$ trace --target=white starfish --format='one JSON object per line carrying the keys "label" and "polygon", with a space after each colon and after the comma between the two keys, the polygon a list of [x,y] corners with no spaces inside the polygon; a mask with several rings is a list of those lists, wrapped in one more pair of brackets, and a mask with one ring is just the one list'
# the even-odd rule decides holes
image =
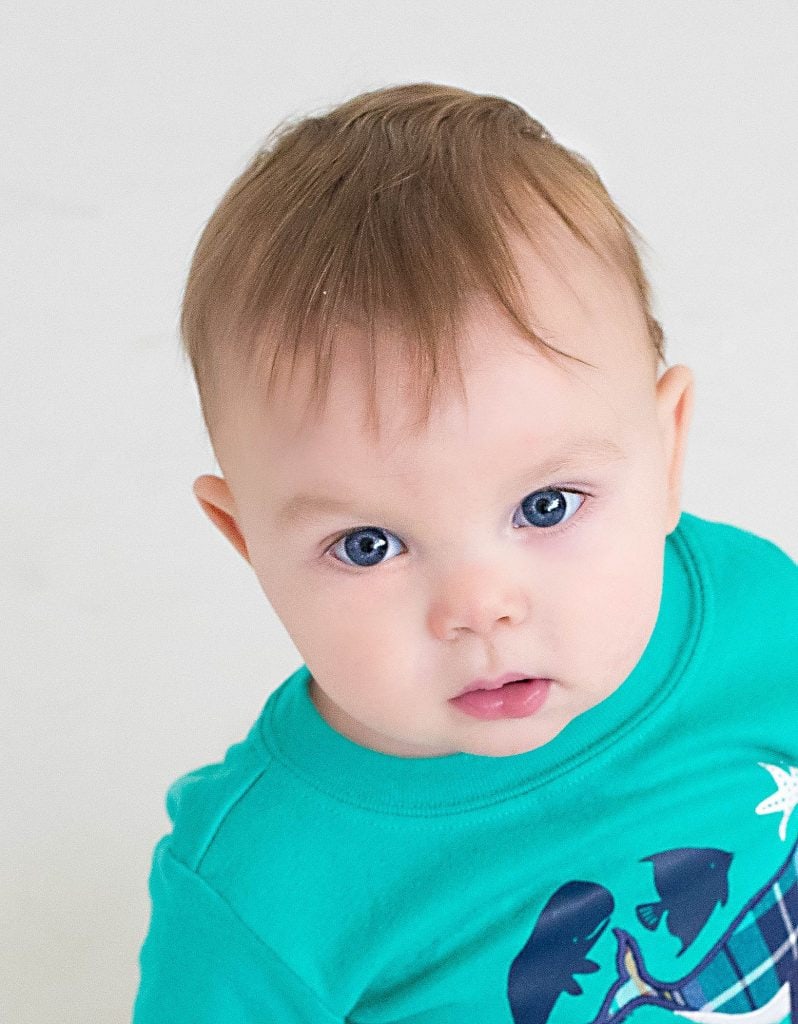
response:
{"label": "white starfish", "polygon": [[789,773],[779,766],[758,762],[760,766],[768,770],[777,786],[777,792],[760,802],[755,809],[756,813],[761,814],[776,812],[782,812],[783,816],[779,826],[779,837],[785,841],[788,821],[792,812],[798,804],[798,768],[794,766],[789,766]]}

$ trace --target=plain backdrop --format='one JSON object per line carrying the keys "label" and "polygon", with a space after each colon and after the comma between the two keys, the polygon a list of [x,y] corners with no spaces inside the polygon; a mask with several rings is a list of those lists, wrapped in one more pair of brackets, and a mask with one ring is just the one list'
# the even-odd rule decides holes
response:
{"label": "plain backdrop", "polygon": [[178,350],[177,320],[185,274],[200,231],[229,184],[278,120],[326,108],[367,89],[422,79],[512,98],[594,164],[614,199],[648,241],[647,267],[667,340],[667,362],[691,365],[696,377],[696,404],[685,466],[684,509],[761,534],[798,557],[798,116],[798,7],[793,0],[553,0],[475,4],[360,2],[82,3],[14,5],[0,16],[0,107],[2,111],[0,365],[0,638],[1,1020],[15,1024],[128,1021],[138,981],[138,954],[150,919],[147,881],[154,844],[170,828],[163,801],[169,783],[194,767],[217,760],[246,733],[269,695],[302,661],[248,567],[204,516],[190,489],[197,474],[219,472],[202,426],[193,379]]}

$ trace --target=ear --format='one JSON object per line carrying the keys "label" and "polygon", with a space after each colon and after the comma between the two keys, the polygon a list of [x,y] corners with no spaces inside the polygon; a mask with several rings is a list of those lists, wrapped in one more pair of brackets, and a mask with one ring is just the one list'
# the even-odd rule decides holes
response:
{"label": "ear", "polygon": [[211,475],[204,475],[197,478],[193,485],[193,491],[201,507],[212,522],[230,542],[242,557],[251,565],[246,543],[237,523],[237,513],[234,500],[226,481],[222,478]]}
{"label": "ear", "polygon": [[657,413],[665,456],[667,477],[666,535],[671,533],[677,526],[681,513],[681,497],[683,468],[689,429],[692,418],[694,401],[694,377],[689,367],[679,364],[669,368],[657,382],[656,391]]}

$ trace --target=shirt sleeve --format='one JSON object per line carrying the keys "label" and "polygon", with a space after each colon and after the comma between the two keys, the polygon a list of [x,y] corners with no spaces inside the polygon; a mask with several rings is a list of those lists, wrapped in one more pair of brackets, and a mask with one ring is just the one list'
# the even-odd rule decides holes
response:
{"label": "shirt sleeve", "polygon": [[202,878],[176,858],[168,849],[168,835],[156,845],[149,883],[151,914],[149,928],[139,955],[140,981],[133,1009],[132,1024],[290,1024],[344,1024],[344,1020],[321,1003],[315,993],[241,920],[230,905]]}

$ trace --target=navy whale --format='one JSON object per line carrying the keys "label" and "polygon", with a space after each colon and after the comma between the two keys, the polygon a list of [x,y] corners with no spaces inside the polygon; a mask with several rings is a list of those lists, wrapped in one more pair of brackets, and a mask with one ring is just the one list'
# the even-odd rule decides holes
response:
{"label": "navy whale", "polygon": [[599,965],[585,956],[607,927],[614,907],[613,897],[605,887],[591,882],[570,881],[555,891],[541,912],[529,939],[513,961],[509,971],[507,995],[515,1024],[545,1024],[559,996],[565,992],[578,996],[583,990],[574,977],[577,973],[591,973],[599,970]]}

